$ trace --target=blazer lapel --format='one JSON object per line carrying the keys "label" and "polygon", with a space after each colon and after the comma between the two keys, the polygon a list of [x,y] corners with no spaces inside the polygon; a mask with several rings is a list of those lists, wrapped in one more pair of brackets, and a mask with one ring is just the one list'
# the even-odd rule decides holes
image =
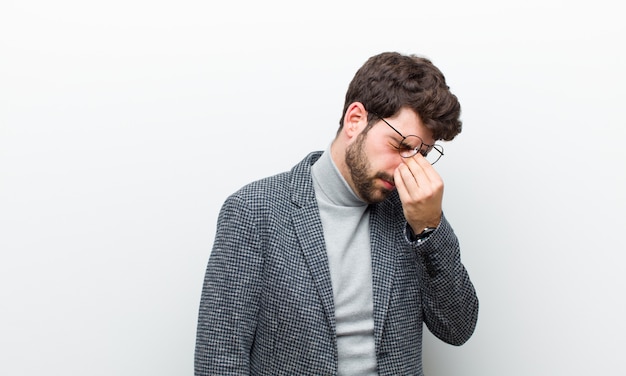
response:
{"label": "blazer lapel", "polygon": [[396,264],[396,258],[395,239],[397,239],[396,233],[398,230],[397,222],[390,214],[392,210],[384,210],[384,205],[391,205],[388,201],[377,205],[373,205],[370,218],[370,225],[372,260],[374,315],[374,335],[377,348],[379,347],[382,334],[383,326],[391,294]]}
{"label": "blazer lapel", "polygon": [[316,203],[313,201],[306,206],[294,211],[293,218],[294,227],[305,259],[307,263],[315,285],[326,314],[328,321],[333,333],[336,333],[333,293],[327,254],[323,233],[323,228]]}
{"label": "blazer lapel", "polygon": [[322,152],[313,152],[303,162],[295,166],[292,170],[292,178],[291,187],[292,203],[296,206],[292,212],[292,219],[296,234],[315,286],[327,317],[328,322],[333,334],[336,333],[333,292],[328,259],[321,220],[311,177],[311,165],[321,156]]}

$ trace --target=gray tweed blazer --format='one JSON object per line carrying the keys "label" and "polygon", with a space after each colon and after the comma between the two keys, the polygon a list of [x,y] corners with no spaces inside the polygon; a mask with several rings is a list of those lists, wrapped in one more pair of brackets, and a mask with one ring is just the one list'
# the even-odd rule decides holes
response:
{"label": "gray tweed blazer", "polygon": [[[309,168],[322,153],[314,151],[290,171],[249,184],[228,198],[220,211],[213,248],[209,258],[200,304],[195,351],[195,375],[337,375],[337,355],[333,295],[322,227]],[[385,201],[371,206],[370,218],[374,308],[374,332],[379,375],[422,375],[421,350],[423,323],[441,340],[454,345],[461,345],[472,336],[477,320],[478,301],[474,288],[461,261],[458,241],[445,217],[436,231],[420,244],[407,240],[407,227],[398,195],[394,193]]]}

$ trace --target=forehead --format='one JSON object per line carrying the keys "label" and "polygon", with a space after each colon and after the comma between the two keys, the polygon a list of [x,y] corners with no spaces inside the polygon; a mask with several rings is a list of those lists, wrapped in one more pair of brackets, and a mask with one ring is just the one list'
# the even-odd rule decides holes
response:
{"label": "forehead", "polygon": [[[392,117],[386,118],[385,121],[399,132],[406,137],[412,135],[419,136],[425,143],[430,144],[434,143],[433,135],[432,131],[427,128],[418,114],[411,109],[406,108],[402,108],[399,112]],[[397,136],[400,136],[389,127],[385,126],[389,131]]]}

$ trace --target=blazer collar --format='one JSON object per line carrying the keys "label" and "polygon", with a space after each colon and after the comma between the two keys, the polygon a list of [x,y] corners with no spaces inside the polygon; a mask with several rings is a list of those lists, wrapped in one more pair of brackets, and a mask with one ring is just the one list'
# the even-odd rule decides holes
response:
{"label": "blazer collar", "polygon": [[311,167],[319,158],[323,152],[321,151],[316,151],[307,155],[305,159],[292,168],[291,173],[290,191],[292,203],[299,207],[303,207],[309,205],[311,201],[315,202],[315,193],[311,176]]}

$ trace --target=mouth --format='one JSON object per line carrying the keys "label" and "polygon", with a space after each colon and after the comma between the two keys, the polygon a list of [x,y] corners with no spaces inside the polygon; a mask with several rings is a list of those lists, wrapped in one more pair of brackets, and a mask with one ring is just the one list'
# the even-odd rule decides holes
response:
{"label": "mouth", "polygon": [[381,180],[385,188],[390,191],[394,189],[395,189],[395,184],[391,181],[384,179],[381,178]]}

